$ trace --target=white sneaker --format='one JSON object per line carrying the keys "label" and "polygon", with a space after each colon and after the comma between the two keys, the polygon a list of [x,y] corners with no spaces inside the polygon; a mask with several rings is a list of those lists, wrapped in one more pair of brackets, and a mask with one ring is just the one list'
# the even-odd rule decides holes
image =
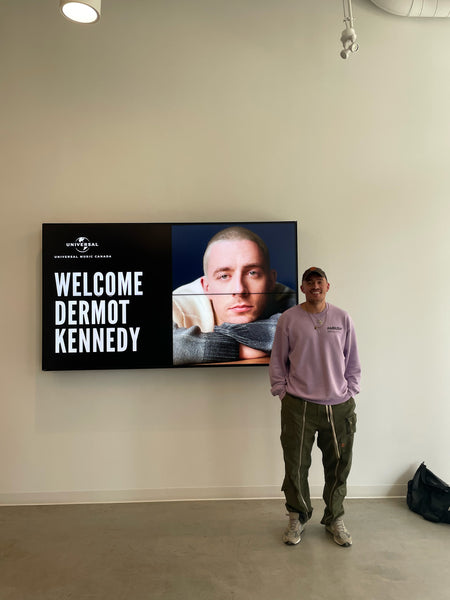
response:
{"label": "white sneaker", "polygon": [[352,545],[352,540],[351,536],[349,532],[346,528],[342,517],[339,517],[329,525],[326,526],[326,530],[332,534],[335,542],[339,545],[344,547],[348,547]]}
{"label": "white sneaker", "polygon": [[305,524],[301,523],[299,519],[299,513],[289,512],[288,514],[289,518],[289,522],[288,526],[284,532],[282,538],[283,542],[289,545],[294,545],[298,544],[301,540],[301,534],[305,528]]}

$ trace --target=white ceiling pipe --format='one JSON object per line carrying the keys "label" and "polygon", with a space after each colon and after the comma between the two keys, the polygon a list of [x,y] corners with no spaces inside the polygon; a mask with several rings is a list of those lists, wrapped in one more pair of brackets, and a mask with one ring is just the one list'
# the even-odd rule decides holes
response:
{"label": "white ceiling pipe", "polygon": [[389,13],[400,16],[417,17],[446,18],[450,17],[450,0],[371,0],[375,5]]}

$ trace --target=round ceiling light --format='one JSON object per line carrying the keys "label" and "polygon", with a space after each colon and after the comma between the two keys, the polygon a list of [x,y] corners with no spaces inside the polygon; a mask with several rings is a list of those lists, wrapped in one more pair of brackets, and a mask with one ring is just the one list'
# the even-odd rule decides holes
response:
{"label": "round ceiling light", "polygon": [[67,0],[60,0],[60,7],[61,11],[66,18],[72,21],[88,24],[97,22],[100,18],[101,10],[101,0],[83,0],[79,1]]}

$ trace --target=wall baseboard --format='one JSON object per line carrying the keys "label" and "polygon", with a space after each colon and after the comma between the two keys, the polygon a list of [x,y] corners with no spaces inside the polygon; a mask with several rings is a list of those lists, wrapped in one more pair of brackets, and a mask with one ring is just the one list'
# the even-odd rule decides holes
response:
{"label": "wall baseboard", "polygon": [[[182,488],[148,489],[114,490],[61,491],[0,493],[0,506],[21,505],[68,504],[100,503],[153,502],[212,500],[251,499],[278,499],[283,500],[283,495],[278,486],[245,486],[239,487],[232,486],[228,487]],[[406,496],[407,484],[387,484],[385,485],[363,486],[349,486],[347,498],[402,497]],[[322,498],[322,487],[317,485],[311,485],[311,498]]]}

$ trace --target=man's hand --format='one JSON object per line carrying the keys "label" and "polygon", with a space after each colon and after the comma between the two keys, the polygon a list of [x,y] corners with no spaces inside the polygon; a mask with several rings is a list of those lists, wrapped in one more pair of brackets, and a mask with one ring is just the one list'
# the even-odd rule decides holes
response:
{"label": "man's hand", "polygon": [[264,357],[269,356],[269,354],[260,350],[258,350],[242,344],[240,344],[239,349],[239,358],[242,359],[249,359],[260,358]]}

